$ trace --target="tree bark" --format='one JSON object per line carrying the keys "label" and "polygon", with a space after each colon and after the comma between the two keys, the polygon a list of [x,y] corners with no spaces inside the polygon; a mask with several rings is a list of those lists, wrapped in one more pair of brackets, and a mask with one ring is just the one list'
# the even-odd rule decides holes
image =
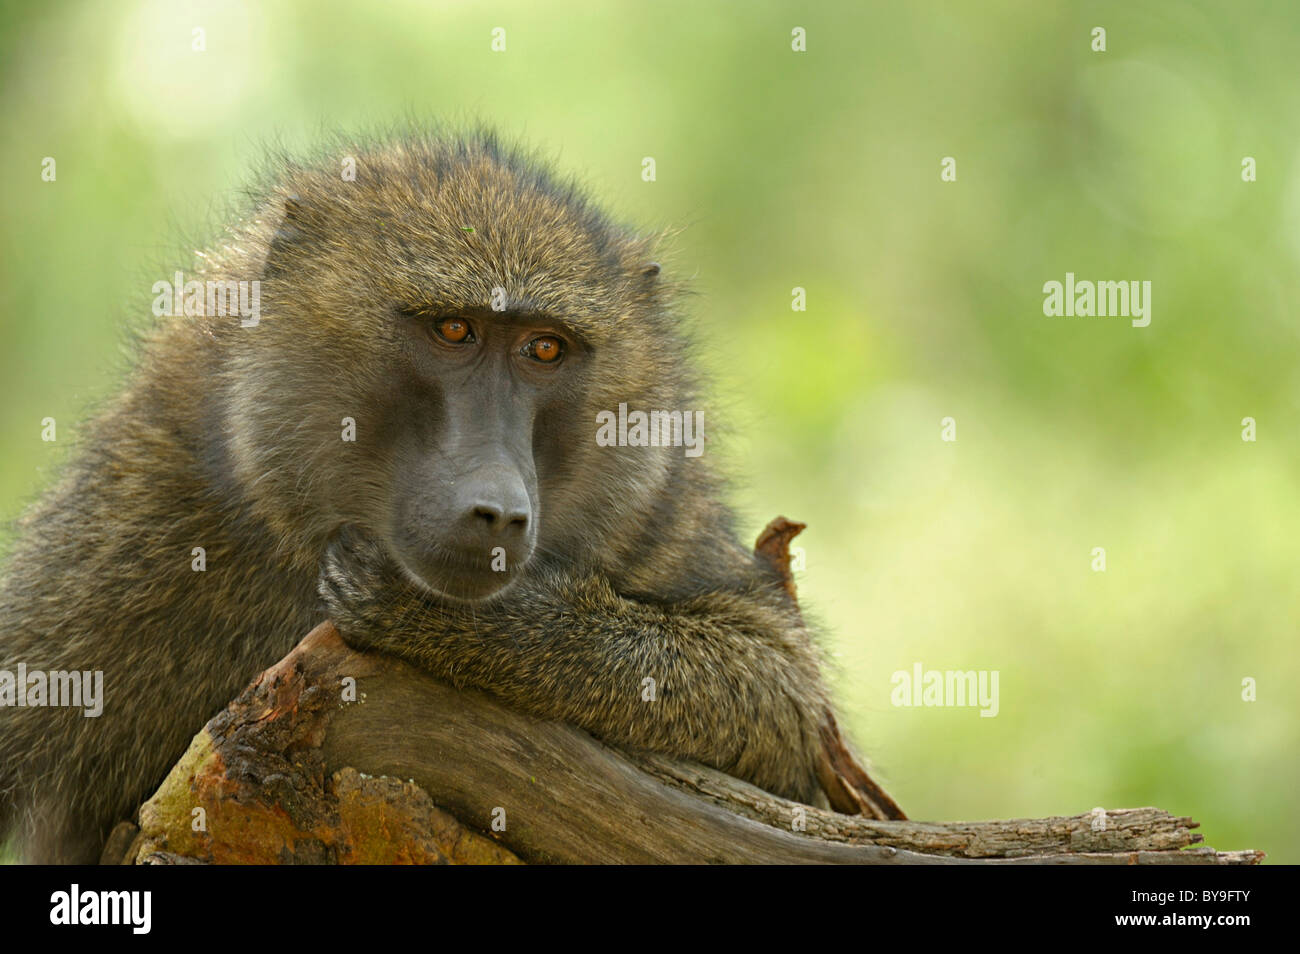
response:
{"label": "tree bark", "polygon": [[533,718],[507,708],[485,693],[453,690],[396,659],[354,653],[327,622],[316,629],[204,728],[158,792],[140,810],[140,828],[122,860],[143,863],[447,863],[726,863],[987,864],[1014,863],[1136,864],[1237,864],[1258,862],[1261,852],[1218,852],[1199,845],[1195,822],[1150,807],[1056,818],[965,823],[931,823],[852,816],[786,801],[709,768],[649,753],[619,751],[570,726]]}
{"label": "tree bark", "polygon": [[[826,712],[820,778],[833,811],[794,803],[704,766],[651,753],[614,749],[574,727],[514,712],[484,692],[455,690],[393,657],[353,653],[330,623],[323,623],[204,727],[155,795],[140,810],[138,827],[125,822],[111,835],[102,860],[110,863],[682,863],[1021,864],[1254,864],[1264,856],[1258,851],[1218,852],[1202,845],[1196,822],[1150,807],[1063,817],[952,823],[910,821],[855,760]],[[778,518],[761,534],[756,551],[783,572],[792,599],[796,594],[788,570],[788,543],[803,526]]]}

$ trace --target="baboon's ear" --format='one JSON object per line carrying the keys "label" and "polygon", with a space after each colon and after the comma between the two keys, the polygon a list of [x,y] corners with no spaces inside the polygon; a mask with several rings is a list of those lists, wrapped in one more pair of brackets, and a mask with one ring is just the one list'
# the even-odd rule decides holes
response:
{"label": "baboon's ear", "polygon": [[264,277],[271,278],[287,267],[287,262],[301,246],[304,238],[306,214],[301,197],[296,194],[290,194],[284,197],[281,220],[271,237],[264,269]]}
{"label": "baboon's ear", "polygon": [[651,279],[659,275],[661,268],[660,263],[652,261],[646,264],[642,272],[643,276],[649,279]]}

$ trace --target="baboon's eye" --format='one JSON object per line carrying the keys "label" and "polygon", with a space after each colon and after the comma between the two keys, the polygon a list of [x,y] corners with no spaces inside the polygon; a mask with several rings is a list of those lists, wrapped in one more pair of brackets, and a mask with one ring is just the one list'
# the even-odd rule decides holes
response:
{"label": "baboon's eye", "polygon": [[445,318],[437,322],[435,329],[438,335],[445,340],[454,343],[474,342],[472,330],[467,322],[462,319],[454,318]]}
{"label": "baboon's eye", "polygon": [[554,363],[560,358],[563,352],[563,342],[555,336],[545,335],[532,340],[524,347],[524,353],[535,360],[544,363]]}

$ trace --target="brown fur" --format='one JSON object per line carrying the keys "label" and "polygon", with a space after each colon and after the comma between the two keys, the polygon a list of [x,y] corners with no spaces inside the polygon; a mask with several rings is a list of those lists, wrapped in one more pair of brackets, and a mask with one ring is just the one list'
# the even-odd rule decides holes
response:
{"label": "brown fur", "polygon": [[[251,215],[186,279],[262,280],[261,322],[251,329],[228,317],[163,318],[148,335],[128,387],[101,413],[61,479],[24,518],[0,588],[0,668],[104,670],[105,712],[95,720],[74,709],[0,708],[0,823],[17,832],[24,857],[44,861],[92,861],[108,829],[147,797],[204,722],[329,612],[351,643],[398,653],[458,684],[480,686],[531,712],[576,723],[602,738],[698,759],[789,797],[814,797],[818,715],[826,704],[815,648],[777,576],[737,540],[710,454],[687,459],[680,448],[599,448],[593,438],[599,409],[700,409],[672,284],[651,265],[652,240],[616,228],[579,191],[483,133],[465,137],[405,136],[374,143],[339,142],[318,162],[283,166]],[[409,346],[394,328],[402,310],[484,310],[495,286],[505,288],[512,306],[560,318],[584,340],[591,358],[538,417],[538,553],[499,596],[477,605],[439,599],[393,569],[377,530],[393,500],[393,429],[416,413],[408,401]],[[340,179],[342,155],[358,157],[356,182]],[[206,547],[207,572],[191,570],[191,548]],[[357,421],[357,442],[339,440],[345,415]],[[646,677],[656,680],[657,701],[641,699]]]}

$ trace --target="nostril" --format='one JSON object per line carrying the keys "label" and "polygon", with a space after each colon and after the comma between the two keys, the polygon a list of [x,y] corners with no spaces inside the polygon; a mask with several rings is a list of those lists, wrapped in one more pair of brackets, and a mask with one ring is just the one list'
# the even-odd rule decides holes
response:
{"label": "nostril", "polygon": [[473,519],[484,529],[494,533],[504,532],[521,533],[528,527],[528,513],[513,511],[506,513],[501,509],[489,504],[478,504],[473,511]]}

